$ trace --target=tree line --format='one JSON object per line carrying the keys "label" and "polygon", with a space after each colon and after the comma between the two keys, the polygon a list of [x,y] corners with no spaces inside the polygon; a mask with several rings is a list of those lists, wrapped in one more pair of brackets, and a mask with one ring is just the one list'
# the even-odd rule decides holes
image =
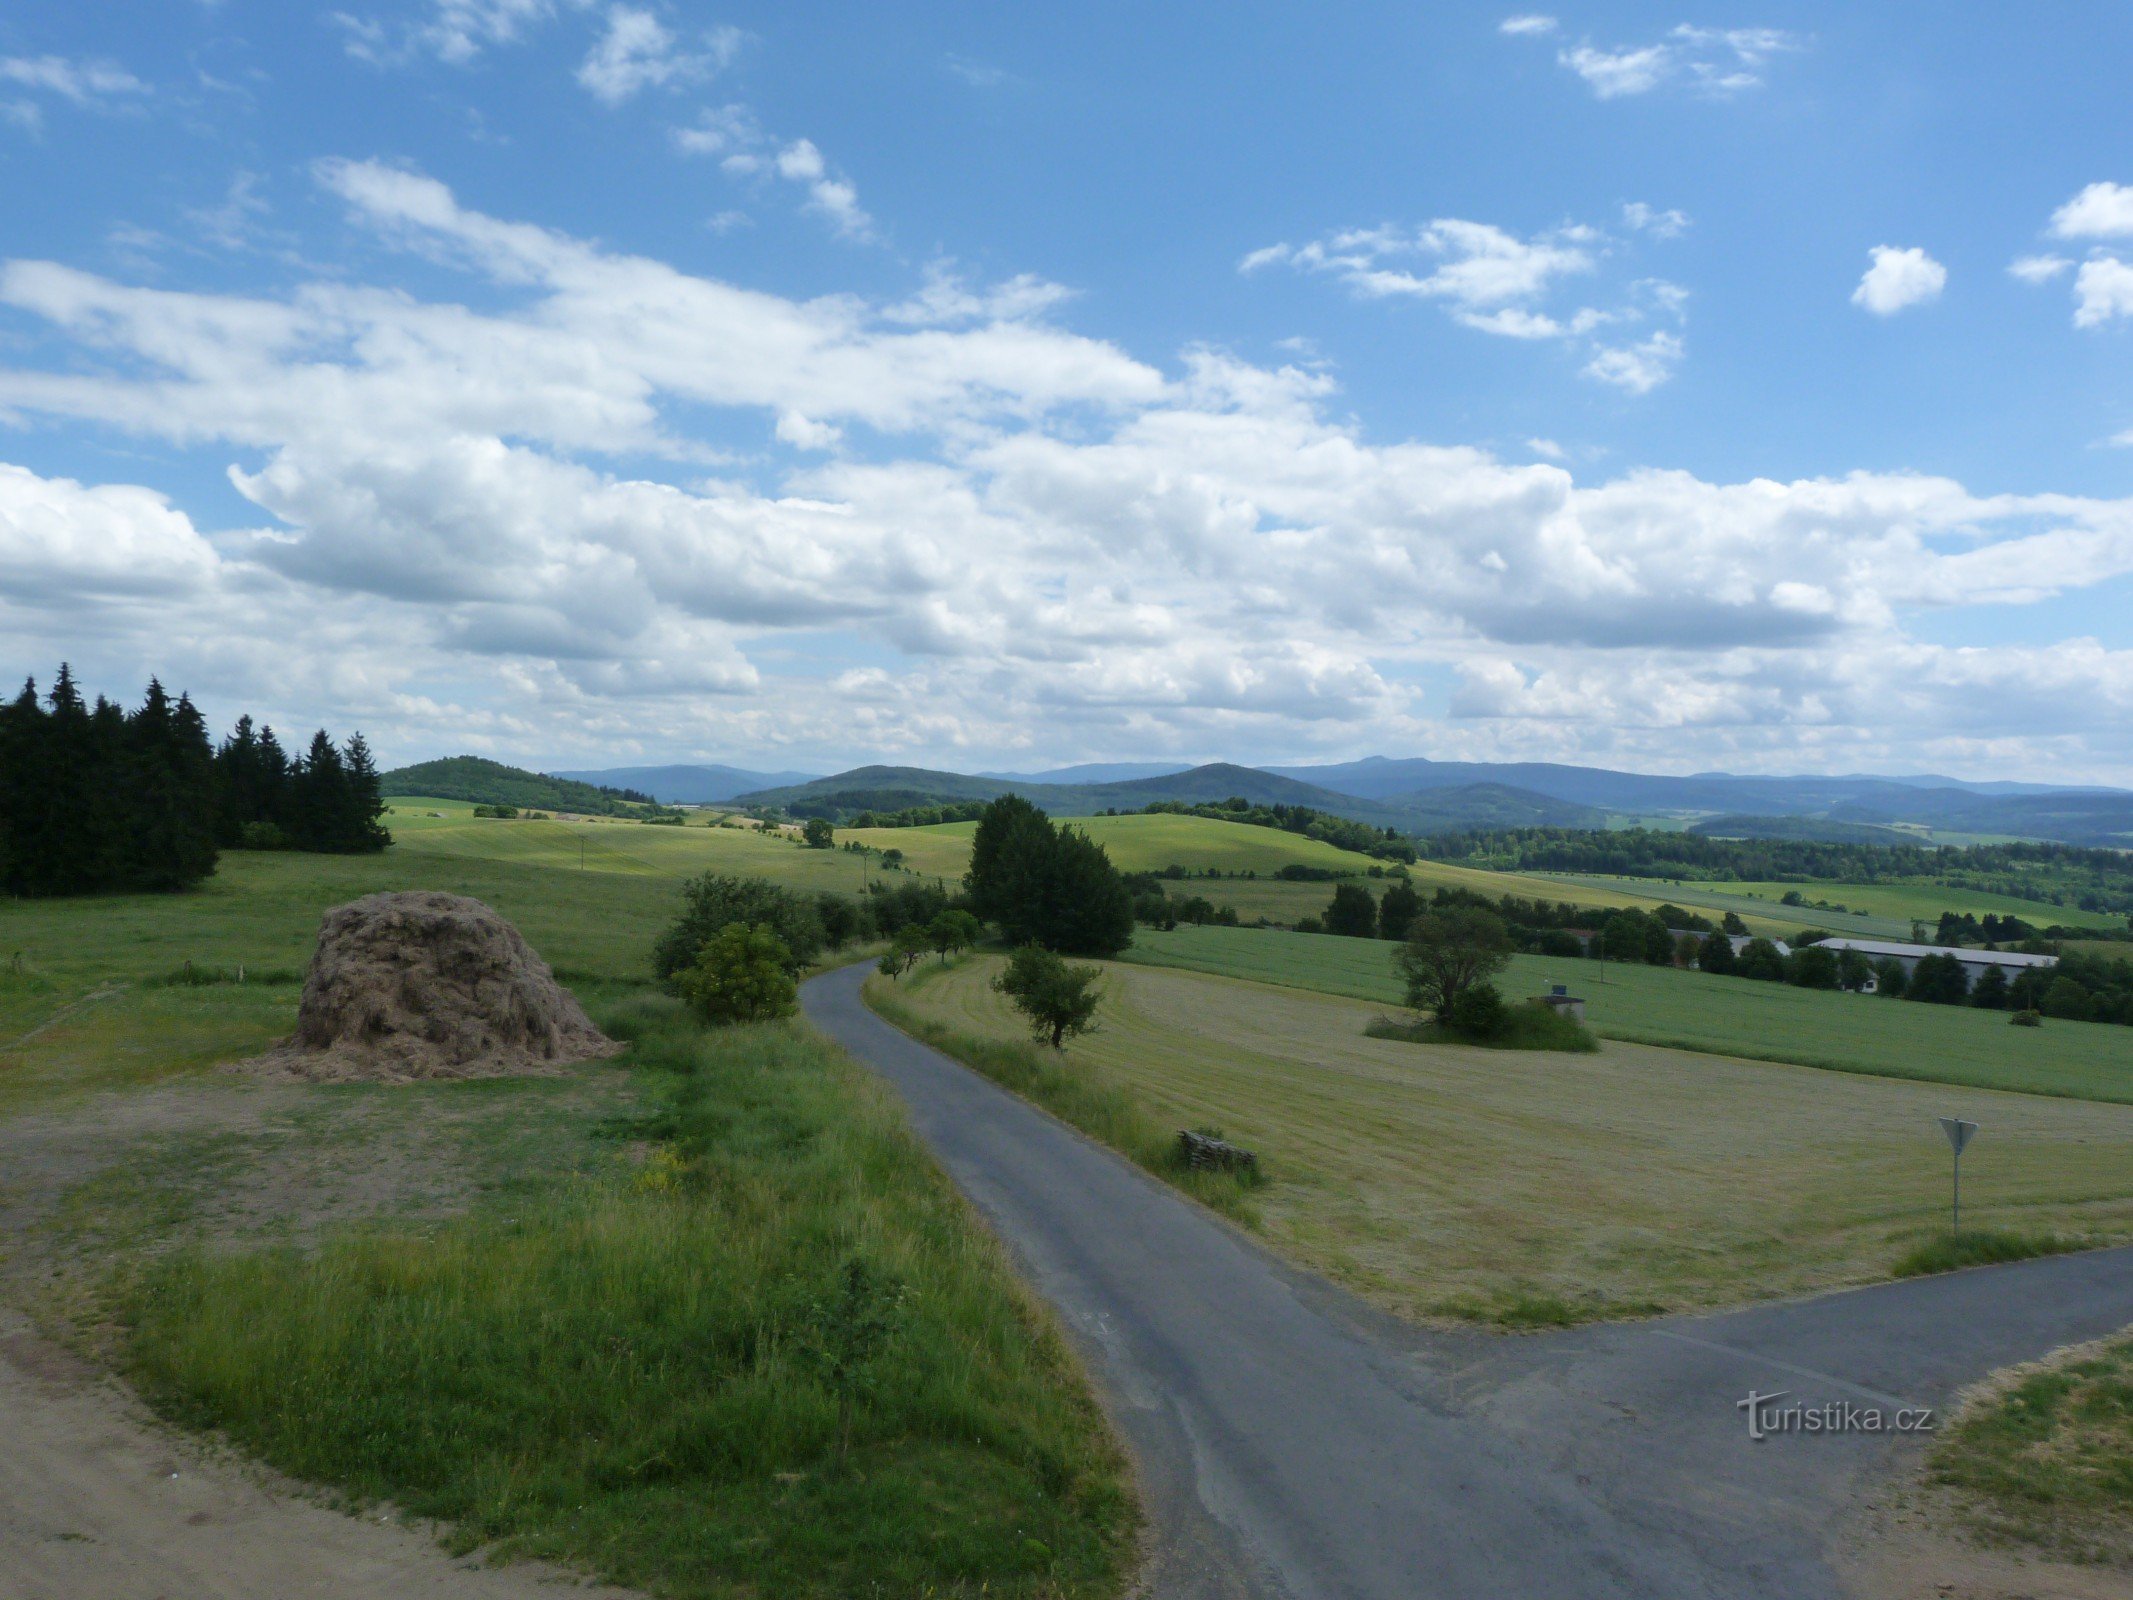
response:
{"label": "tree line", "polygon": [[1412,862],[1417,859],[1415,845],[1390,826],[1380,827],[1327,813],[1305,805],[1256,804],[1239,795],[1217,802],[1158,801],[1143,807],[1143,814],[1186,815],[1275,829],[1322,841],[1336,847],[1390,861]]}
{"label": "tree line", "polygon": [[1923,879],[1954,888],[2094,911],[2133,912],[2133,858],[2122,851],[2045,842],[2023,841],[1955,847],[1850,843],[1793,839],[1730,839],[1649,829],[1602,831],[1537,827],[1444,834],[1422,841],[1422,850],[1431,859],[1503,870],[1533,870],[1693,881],[1883,883]]}
{"label": "tree line", "polygon": [[214,748],[204,718],[185,693],[174,698],[153,678],[139,706],[129,712],[104,697],[88,703],[68,666],[62,665],[50,691],[40,697],[34,679],[0,709],[0,890],[28,897],[181,890],[213,873],[221,848],[276,848],[343,853],[380,851],[391,841],[382,826],[378,773],[361,734],[339,746],[321,729],[300,756],[286,753],[271,730],[242,717],[232,738]]}

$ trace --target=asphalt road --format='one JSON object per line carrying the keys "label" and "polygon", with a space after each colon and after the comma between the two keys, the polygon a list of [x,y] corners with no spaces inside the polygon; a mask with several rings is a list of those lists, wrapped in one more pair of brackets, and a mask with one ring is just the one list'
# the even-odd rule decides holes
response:
{"label": "asphalt road", "polygon": [[1987,1371],[2133,1322],[2133,1248],[1892,1284],[1735,1313],[1517,1338],[1421,1332],[1390,1321],[1270,1254],[1115,1155],[876,1017],[858,997],[866,967],[814,978],[801,991],[806,1016],[902,1092],[916,1128],[1076,1336],[1136,1461],[1155,1533],[1150,1592],[1168,1597],[1252,1596],[1355,1600],[1542,1596],[1805,1600],[1838,1592],[1824,1550],[1831,1528],[1907,1443],[1869,1432],[1750,1438],[1741,1399],[1785,1390],[1783,1405],[1934,1406]]}

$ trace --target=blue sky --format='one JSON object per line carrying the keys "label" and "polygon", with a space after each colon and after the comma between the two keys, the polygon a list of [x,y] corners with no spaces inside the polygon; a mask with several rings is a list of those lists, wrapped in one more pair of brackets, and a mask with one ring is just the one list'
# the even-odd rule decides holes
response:
{"label": "blue sky", "polygon": [[0,17],[0,667],[46,675],[61,656],[116,695],[157,671],[217,712],[364,729],[391,760],[461,751],[569,764],[700,758],[825,769],[868,758],[974,767],[1124,758],[1309,760],[1371,753],[1586,760],[1657,770],[1905,770],[2133,782],[2133,389],[2133,109],[2122,89],[2133,19],[2122,7],[1853,6],[1502,8],[665,6],[628,0],[349,0],[345,7],[141,0]]}

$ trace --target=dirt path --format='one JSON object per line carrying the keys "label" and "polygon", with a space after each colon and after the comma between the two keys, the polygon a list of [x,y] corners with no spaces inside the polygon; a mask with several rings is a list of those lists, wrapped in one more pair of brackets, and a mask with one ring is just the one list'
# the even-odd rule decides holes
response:
{"label": "dirt path", "polygon": [[627,1591],[589,1587],[570,1574],[526,1562],[499,1568],[444,1553],[427,1529],[371,1514],[359,1519],[314,1504],[255,1468],[213,1458],[203,1448],[158,1429],[122,1389],[33,1332],[19,1314],[0,1312],[0,1530],[0,1600],[293,1600],[297,1596],[325,1600],[525,1600],[568,1594],[626,1600]]}

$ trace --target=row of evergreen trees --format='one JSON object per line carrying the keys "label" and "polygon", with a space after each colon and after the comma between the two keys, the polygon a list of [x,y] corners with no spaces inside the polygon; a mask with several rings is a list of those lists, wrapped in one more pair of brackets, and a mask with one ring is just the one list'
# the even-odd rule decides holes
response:
{"label": "row of evergreen trees", "polygon": [[387,845],[377,771],[360,733],[339,747],[321,730],[300,757],[288,756],[271,732],[244,718],[218,751],[212,746],[205,720],[186,694],[174,699],[153,679],[140,706],[129,713],[100,695],[91,706],[64,664],[49,693],[40,697],[32,679],[15,699],[0,704],[0,891],[38,897],[121,891],[146,892],[181,890],[212,873],[220,847],[286,848],[341,853],[377,852]]}

